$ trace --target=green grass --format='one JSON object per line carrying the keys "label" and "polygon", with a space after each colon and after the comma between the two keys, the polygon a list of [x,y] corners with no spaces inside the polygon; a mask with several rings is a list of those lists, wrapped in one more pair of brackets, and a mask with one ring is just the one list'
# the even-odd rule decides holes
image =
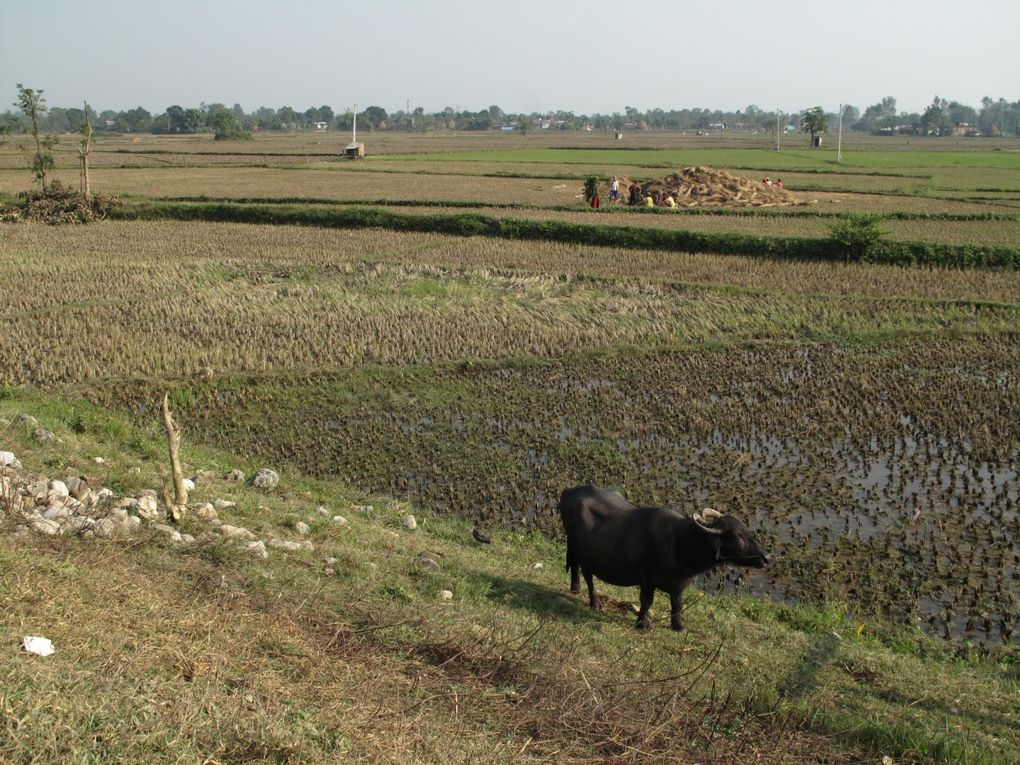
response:
{"label": "green grass", "polygon": [[[58,654],[45,662],[11,652],[0,654],[0,757],[8,761],[173,761],[211,756],[221,761],[331,761],[345,753],[357,761],[421,759],[434,762],[485,757],[494,762],[541,761],[558,752],[575,759],[735,758],[742,747],[769,747],[774,762],[875,760],[887,754],[899,761],[1006,764],[1020,756],[1018,681],[1015,665],[953,656],[942,643],[876,617],[860,623],[843,603],[791,606],[743,597],[689,594],[685,635],[664,629],[660,595],[654,631],[636,634],[626,613],[590,613],[578,599],[566,598],[561,543],[528,531],[494,530],[495,544],[485,548],[471,541],[469,521],[422,512],[399,502],[284,470],[281,488],[269,495],[214,479],[200,482],[196,499],[230,496],[239,504],[223,516],[263,534],[284,533],[296,517],[310,519],[317,551],[253,561],[223,543],[180,552],[154,540],[140,544],[100,544],[77,541],[0,543],[0,632],[10,646],[19,634],[43,634],[55,640]],[[140,467],[134,487],[156,483],[162,452],[160,434],[86,405],[10,388],[0,402],[0,418],[29,410],[62,440],[38,445],[17,429],[2,430],[3,446],[14,449],[29,469],[52,475],[83,469],[106,486]],[[228,453],[199,447],[186,438],[183,455],[196,469],[254,468]],[[346,531],[313,515],[317,503],[347,514],[352,524]],[[424,573],[412,562],[421,549],[438,555],[440,570]],[[410,509],[418,514],[419,530],[402,530],[398,518]],[[632,602],[635,593],[605,586],[604,594]],[[337,558],[334,576],[324,575],[324,556]],[[455,592],[449,605],[435,597],[443,587]],[[373,505],[368,515],[349,510],[351,503]],[[592,735],[575,736],[578,724]]]}

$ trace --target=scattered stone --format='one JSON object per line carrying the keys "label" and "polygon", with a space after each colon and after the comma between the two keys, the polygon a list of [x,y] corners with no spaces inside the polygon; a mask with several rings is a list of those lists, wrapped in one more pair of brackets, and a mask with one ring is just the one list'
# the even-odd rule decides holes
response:
{"label": "scattered stone", "polygon": [[155,517],[159,514],[158,502],[155,496],[144,494],[136,499],[134,506],[139,514],[148,519]]}
{"label": "scattered stone", "polygon": [[245,541],[254,541],[256,538],[255,534],[248,529],[228,524],[221,524],[218,529],[225,539],[233,539]]}
{"label": "scattered stone", "polygon": [[213,504],[215,509],[220,510],[231,508],[236,506],[236,502],[220,499],[216,499]]}
{"label": "scattered stone", "polygon": [[14,419],[14,424],[19,425],[17,424],[25,425],[29,427],[38,427],[38,420],[34,417],[25,413],[21,413]]}
{"label": "scattered stone", "polygon": [[181,533],[169,525],[163,524],[154,524],[153,529],[170,537],[171,541],[177,543],[181,543],[184,541]]}
{"label": "scattered stone", "polygon": [[227,473],[223,476],[224,480],[234,481],[239,482],[245,482],[245,474],[241,470],[237,469],[233,469]]}
{"label": "scattered stone", "polygon": [[24,636],[22,646],[25,651],[32,654],[44,657],[51,655],[56,652],[50,639],[39,636]]}
{"label": "scattered stone", "polygon": [[537,569],[536,570],[544,568],[544,564],[541,562],[535,562],[537,563],[533,564],[533,569]]}
{"label": "scattered stone", "polygon": [[445,601],[451,601],[453,598],[453,592],[447,589],[444,589],[439,592],[439,596],[440,600]]}
{"label": "scattered stone", "polygon": [[268,552],[265,543],[260,540],[249,543],[245,547],[247,552],[257,558],[262,559],[268,559]]}
{"label": "scattered stone", "polygon": [[289,551],[314,551],[314,546],[309,540],[287,540],[276,538],[271,538],[268,542],[268,546]]}
{"label": "scattered stone", "polygon": [[403,526],[409,530],[415,530],[417,527],[417,522],[414,516],[410,514],[404,516],[401,522]]}
{"label": "scattered stone", "polygon": [[374,505],[351,505],[351,510],[355,512],[370,513],[374,511]]}
{"label": "scattered stone", "polygon": [[294,524],[294,531],[298,534],[302,536],[308,536],[311,531],[310,527],[305,522],[299,521]]}
{"label": "scattered stone", "polygon": [[325,565],[329,567],[334,567],[338,563],[338,559],[334,557],[327,557],[324,561]]}
{"label": "scattered stone", "polygon": [[42,517],[37,517],[30,521],[29,526],[32,530],[42,534],[51,535],[57,535],[61,533],[61,526],[59,522],[55,520]]}
{"label": "scattered stone", "polygon": [[335,574],[335,570],[332,568],[328,567],[324,569],[324,574],[327,576],[332,576]]}
{"label": "scattered stone", "polygon": [[195,487],[195,483],[193,479],[187,478],[182,479],[185,490],[189,492],[194,491]]}
{"label": "scattered stone", "polygon": [[344,516],[340,515],[336,515],[332,517],[332,521],[337,524],[341,526],[347,527],[350,525],[348,521]]}
{"label": "scattered stone", "polygon": [[95,464],[103,464],[106,462],[105,458],[104,458],[100,456],[94,456],[93,460]]}
{"label": "scattered stone", "polygon": [[54,433],[43,428],[38,428],[33,432],[33,436],[37,441],[44,442],[52,441],[56,439],[56,437]]}
{"label": "scattered stone", "polygon": [[62,481],[54,479],[49,481],[47,484],[47,488],[50,498],[64,498],[70,496],[70,493],[66,484]]}
{"label": "scattered stone", "polygon": [[42,518],[52,520],[59,522],[71,518],[71,512],[67,507],[61,506],[51,506],[42,513]]}
{"label": "scattered stone", "polygon": [[415,564],[420,568],[427,571],[437,571],[441,568],[438,559],[431,553],[423,551],[415,558]]}
{"label": "scattered stone", "polygon": [[330,511],[324,506],[319,505],[316,509],[316,513],[321,516],[330,516]]}
{"label": "scattered stone", "polygon": [[89,486],[86,476],[70,476],[64,479],[64,483],[68,490],[70,495],[76,499],[81,500],[89,494]]}
{"label": "scattered stone", "polygon": [[279,482],[279,475],[273,470],[266,468],[261,468],[251,477],[250,482],[253,487],[261,489],[271,489],[276,487]]}
{"label": "scattered stone", "polygon": [[0,451],[0,468],[4,467],[21,468],[22,466],[20,462],[12,452],[8,451]]}
{"label": "scattered stone", "polygon": [[137,466],[133,466],[128,469],[128,473],[133,475],[137,475],[141,473],[141,468]]}
{"label": "scattered stone", "polygon": [[219,520],[216,508],[211,503],[193,503],[189,506],[196,517],[206,521],[215,521]]}

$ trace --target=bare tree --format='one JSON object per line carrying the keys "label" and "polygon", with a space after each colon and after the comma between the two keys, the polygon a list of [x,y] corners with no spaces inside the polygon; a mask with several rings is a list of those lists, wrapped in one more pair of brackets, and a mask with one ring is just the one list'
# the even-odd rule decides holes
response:
{"label": "bare tree", "polygon": [[168,394],[164,394],[161,410],[163,424],[167,437],[175,496],[171,503],[164,476],[163,491],[163,500],[170,513],[170,517],[173,522],[178,522],[183,519],[187,507],[188,495],[179,458],[179,449],[182,430],[173,421],[169,406]]}
{"label": "bare tree", "polygon": [[84,102],[84,121],[81,127],[82,140],[78,149],[81,165],[81,192],[88,200],[91,196],[88,166],[88,158],[90,151],[90,144],[93,131],[91,126],[87,101]]}

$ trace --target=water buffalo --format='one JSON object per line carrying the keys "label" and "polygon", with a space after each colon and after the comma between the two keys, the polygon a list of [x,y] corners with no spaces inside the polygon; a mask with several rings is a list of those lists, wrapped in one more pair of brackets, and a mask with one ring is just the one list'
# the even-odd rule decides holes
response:
{"label": "water buffalo", "polygon": [[567,569],[571,575],[571,592],[580,592],[578,572],[582,573],[588,586],[590,606],[596,610],[601,606],[594,588],[593,576],[616,586],[640,586],[640,607],[636,628],[650,629],[648,614],[657,588],[671,597],[671,628],[682,631],[682,593],[694,577],[723,563],[762,568],[767,564],[768,558],[742,523],[733,517],[708,509],[690,519],[673,509],[657,507],[639,507],[626,500],[619,492],[583,485],[568,489],[560,496],[559,509],[567,537]]}

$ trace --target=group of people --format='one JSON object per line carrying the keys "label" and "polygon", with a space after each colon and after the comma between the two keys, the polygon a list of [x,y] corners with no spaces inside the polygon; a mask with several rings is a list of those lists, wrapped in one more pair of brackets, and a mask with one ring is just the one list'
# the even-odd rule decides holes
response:
{"label": "group of people", "polygon": [[[649,194],[644,194],[638,184],[632,183],[628,189],[628,206],[635,206],[655,207],[662,206],[673,208],[678,206],[673,196],[667,193],[661,194],[655,190]],[[620,200],[620,186],[619,179],[614,177],[610,185],[610,199],[614,204]],[[596,194],[591,200],[591,206],[597,210],[601,202]]]}
{"label": "group of people", "polygon": [[773,182],[770,177],[767,177],[762,180],[763,185],[770,187],[774,187],[779,189],[783,189],[784,187],[782,179],[778,178],[773,184]]}

